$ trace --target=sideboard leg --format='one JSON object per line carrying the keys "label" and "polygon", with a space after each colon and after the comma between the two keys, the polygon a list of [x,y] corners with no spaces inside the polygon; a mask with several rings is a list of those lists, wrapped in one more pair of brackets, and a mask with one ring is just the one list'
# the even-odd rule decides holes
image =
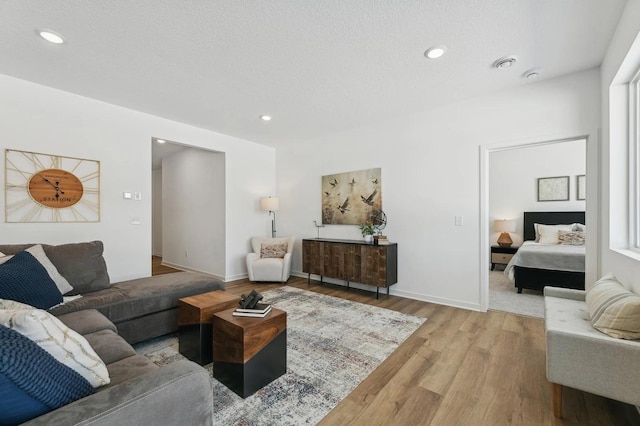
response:
{"label": "sideboard leg", "polygon": [[349,291],[349,281],[348,280],[346,281],[347,291]]}
{"label": "sideboard leg", "polygon": [[308,285],[310,285],[310,275],[312,274],[308,273]]}
{"label": "sideboard leg", "polygon": [[376,286],[376,299],[379,299],[379,288],[380,287]]}
{"label": "sideboard leg", "polygon": [[323,277],[324,276],[320,275],[320,283],[323,284]]}

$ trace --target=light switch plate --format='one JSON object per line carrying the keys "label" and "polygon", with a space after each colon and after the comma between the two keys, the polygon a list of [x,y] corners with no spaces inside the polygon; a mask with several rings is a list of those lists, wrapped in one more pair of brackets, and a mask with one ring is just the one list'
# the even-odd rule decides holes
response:
{"label": "light switch plate", "polygon": [[139,201],[142,199],[142,196],[140,192],[135,192],[134,195],[134,200]]}
{"label": "light switch plate", "polygon": [[132,199],[132,193],[130,192],[123,192],[123,198],[126,199]]}

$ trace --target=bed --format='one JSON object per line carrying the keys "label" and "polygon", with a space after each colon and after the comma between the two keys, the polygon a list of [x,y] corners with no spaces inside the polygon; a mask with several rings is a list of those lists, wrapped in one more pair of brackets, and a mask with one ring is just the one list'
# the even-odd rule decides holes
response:
{"label": "bed", "polygon": [[562,224],[585,224],[585,213],[577,211],[569,212],[524,212],[524,242],[507,266],[505,273],[513,280],[519,294],[523,289],[542,290],[546,286],[551,286],[584,290],[585,273],[584,272],[585,246],[561,245],[548,245],[536,243],[536,232],[533,224],[557,225]]}

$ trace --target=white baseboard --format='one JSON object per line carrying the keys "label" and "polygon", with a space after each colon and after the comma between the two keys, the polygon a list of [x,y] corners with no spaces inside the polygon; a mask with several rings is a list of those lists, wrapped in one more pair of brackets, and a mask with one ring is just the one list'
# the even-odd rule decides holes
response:
{"label": "white baseboard", "polygon": [[[480,304],[467,303],[467,302],[436,297],[423,294],[406,291],[394,288],[397,284],[389,287],[390,295],[398,296],[416,300],[470,310],[483,312],[482,311]],[[350,283],[348,287],[369,291],[375,294],[375,286],[373,286],[357,283]],[[346,281],[323,277],[323,282],[346,286]],[[299,277],[307,278],[309,274],[298,271],[292,271],[291,275]],[[311,274],[311,278],[319,282],[320,276]],[[381,288],[380,293],[386,293],[386,289]]]}
{"label": "white baseboard", "polygon": [[227,278],[223,281],[228,282],[248,278],[248,273],[243,273],[245,274],[238,274],[225,277]]}

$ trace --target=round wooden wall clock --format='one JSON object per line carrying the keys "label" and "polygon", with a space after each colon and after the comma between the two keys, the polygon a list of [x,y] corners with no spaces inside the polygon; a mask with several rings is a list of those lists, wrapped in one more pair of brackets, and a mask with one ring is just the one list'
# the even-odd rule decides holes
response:
{"label": "round wooden wall clock", "polygon": [[5,222],[100,222],[100,165],[98,161],[54,155],[12,150],[6,149],[5,154]]}

